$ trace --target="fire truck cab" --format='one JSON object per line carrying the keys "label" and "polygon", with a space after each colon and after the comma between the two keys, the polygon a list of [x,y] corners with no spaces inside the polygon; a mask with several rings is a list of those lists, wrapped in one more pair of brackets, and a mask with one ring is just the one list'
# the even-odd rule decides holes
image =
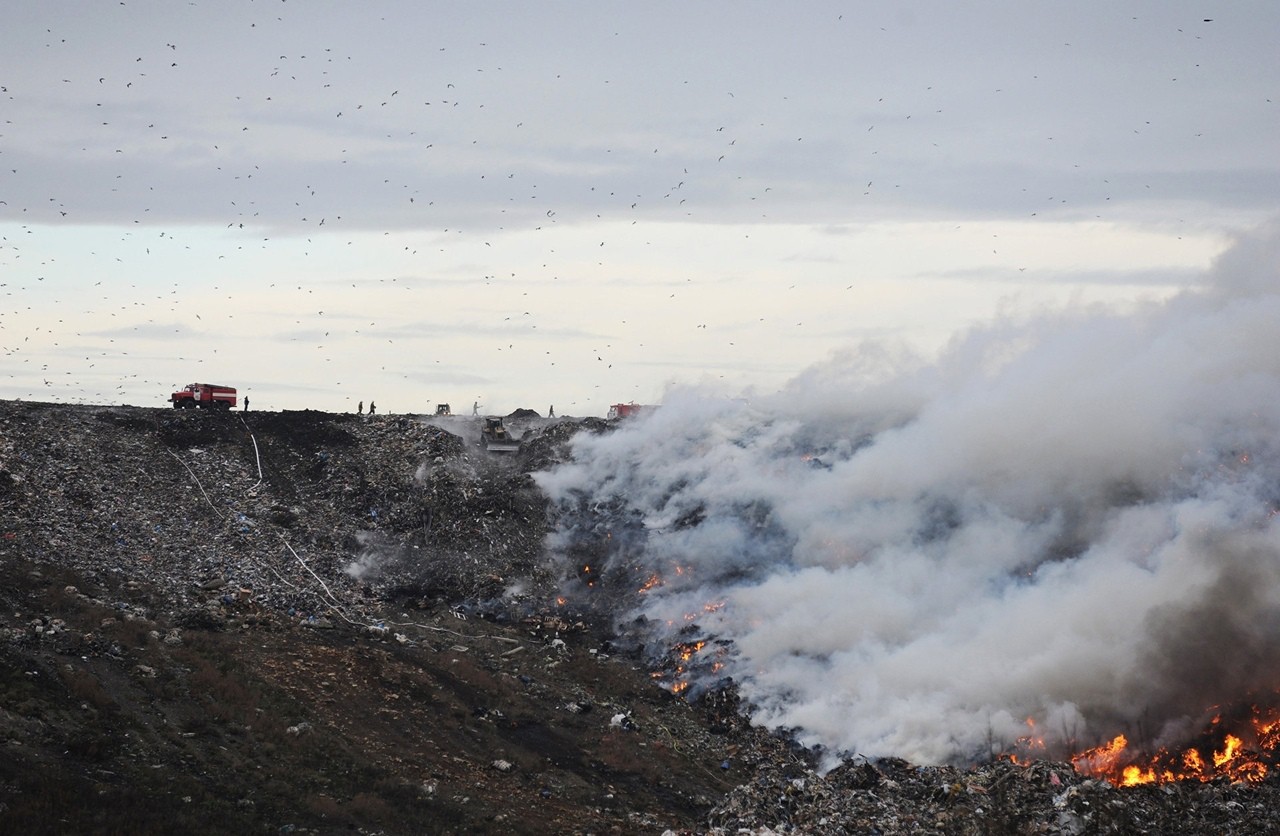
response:
{"label": "fire truck cab", "polygon": [[236,398],[237,392],[236,388],[203,383],[193,383],[188,385],[183,389],[171,394],[170,399],[175,409],[196,408],[228,410],[236,406]]}

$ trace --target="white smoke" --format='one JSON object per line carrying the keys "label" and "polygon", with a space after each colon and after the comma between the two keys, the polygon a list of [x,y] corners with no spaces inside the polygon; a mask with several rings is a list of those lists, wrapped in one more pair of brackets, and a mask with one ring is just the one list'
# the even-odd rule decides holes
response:
{"label": "white smoke", "polygon": [[659,410],[610,434],[577,438],[574,462],[538,477],[567,520],[550,544],[563,552],[584,535],[583,515],[604,507],[635,532],[615,540],[605,567],[629,582],[653,572],[662,584],[634,597],[636,611],[675,633],[693,622],[707,635],[732,642],[723,661],[761,724],[798,729],[803,740],[841,751],[933,762],[968,760],[1028,733],[1028,717],[1051,746],[1085,746],[1123,730],[1157,744],[1192,728],[1208,709],[1280,687],[1273,671],[1280,645],[1280,239],[1274,228],[1243,240],[1217,260],[1202,287],[1125,312],[1087,309],[992,324],[969,333],[932,364],[873,345],[849,350],[800,375],[781,393],[747,402],[674,391]]}

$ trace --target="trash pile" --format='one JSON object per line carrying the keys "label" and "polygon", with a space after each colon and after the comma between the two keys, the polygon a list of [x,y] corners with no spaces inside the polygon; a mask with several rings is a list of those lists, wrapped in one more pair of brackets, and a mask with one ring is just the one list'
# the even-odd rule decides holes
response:
{"label": "trash pile", "polygon": [[575,433],[611,431],[604,420],[513,416],[523,442],[515,457],[485,454],[471,418],[281,412],[233,413],[0,402],[0,736],[8,742],[0,772],[0,825],[51,820],[50,832],[108,831],[109,810],[155,809],[155,820],[137,819],[136,833],[271,828],[283,833],[417,833],[429,825],[443,833],[906,834],[1280,833],[1280,783],[1190,782],[1122,789],[1076,774],[1070,764],[997,760],[967,767],[831,758],[752,725],[731,681],[683,700],[654,680],[653,651],[639,656],[609,611],[572,610],[556,597],[582,581],[571,553],[557,562],[544,554],[550,511],[530,475],[567,459]]}
{"label": "trash pile", "polygon": [[110,571],[165,592],[172,608],[204,607],[229,595],[293,616],[369,620],[371,606],[390,591],[427,600],[479,599],[494,594],[510,572],[534,572],[544,530],[544,509],[526,474],[486,459],[456,435],[408,417],[336,415],[309,411],[249,414],[8,404],[0,416],[3,445],[0,484],[12,521],[3,536],[25,543],[33,557],[96,575]]}
{"label": "trash pile", "polygon": [[767,765],[750,781],[730,792],[709,815],[707,834],[880,834],[884,836],[925,833],[979,834],[1256,834],[1275,833],[1280,820],[1273,807],[1279,795],[1275,786],[1253,787],[1222,782],[1215,784],[1184,783],[1119,790],[1104,781],[1081,778],[1068,763],[1017,764],[1007,759],[968,769],[942,766],[922,767],[891,759],[870,762],[855,758],[824,774],[808,770]]}

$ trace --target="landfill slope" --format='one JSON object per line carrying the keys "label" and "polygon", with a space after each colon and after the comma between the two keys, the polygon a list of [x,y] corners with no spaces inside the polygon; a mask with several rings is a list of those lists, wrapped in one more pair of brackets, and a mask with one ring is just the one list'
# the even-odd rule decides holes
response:
{"label": "landfill slope", "polygon": [[471,418],[345,415],[316,412],[232,413],[0,402],[0,826],[0,833],[815,833],[1280,833],[1276,785],[1185,784],[1124,790],[1074,774],[1069,765],[999,761],[969,766],[927,766],[852,758],[831,772],[818,770],[818,755],[748,724],[731,685],[686,702],[654,684],[648,661],[622,651],[608,614],[558,602],[563,566],[543,551],[549,508],[528,474],[565,459],[573,433],[610,431],[606,421],[515,417],[525,441],[518,456],[486,455]]}
{"label": "landfill slope", "polygon": [[[452,422],[459,435],[408,417],[299,412],[231,414],[1,402],[0,407],[0,715],[0,831],[30,833],[294,833],[643,832],[693,825],[732,784],[724,744],[714,740],[697,711],[651,685],[644,670],[608,652],[604,634],[538,605],[534,589],[554,582],[539,566],[546,508],[518,459],[490,457],[478,449],[467,421]],[[496,595],[508,603],[499,613],[480,605]],[[531,457],[545,456],[550,441],[531,446]],[[522,595],[506,589],[519,580],[532,590]]]}

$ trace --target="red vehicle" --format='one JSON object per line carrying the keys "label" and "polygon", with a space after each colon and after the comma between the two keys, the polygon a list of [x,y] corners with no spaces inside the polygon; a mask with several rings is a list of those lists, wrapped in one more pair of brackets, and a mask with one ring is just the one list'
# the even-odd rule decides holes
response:
{"label": "red vehicle", "polygon": [[193,383],[188,385],[183,389],[172,394],[170,399],[175,409],[188,408],[198,408],[228,410],[236,406],[236,398],[237,392],[236,388],[203,383]]}
{"label": "red vehicle", "polygon": [[611,405],[607,415],[607,420],[615,420],[635,416],[645,411],[652,409],[653,407],[632,402],[624,404],[622,403]]}

